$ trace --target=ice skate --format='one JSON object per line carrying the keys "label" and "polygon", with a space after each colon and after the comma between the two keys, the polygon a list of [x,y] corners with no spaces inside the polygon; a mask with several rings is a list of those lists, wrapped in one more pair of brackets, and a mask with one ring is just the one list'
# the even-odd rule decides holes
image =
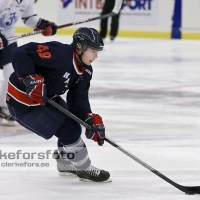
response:
{"label": "ice skate", "polygon": [[69,161],[65,159],[59,154],[58,150],[55,150],[53,156],[54,159],[56,159],[57,165],[57,169],[59,173],[60,176],[76,176],[77,178],[76,174],[76,170],[73,164]]}
{"label": "ice skate", "polygon": [[109,172],[99,169],[91,165],[87,170],[77,170],[76,173],[79,178],[80,181],[87,182],[93,181],[96,182],[112,182],[111,178],[110,180],[110,176]]}
{"label": "ice skate", "polygon": [[0,107],[0,125],[7,126],[14,126],[16,125],[15,121],[10,114],[7,108],[5,107]]}

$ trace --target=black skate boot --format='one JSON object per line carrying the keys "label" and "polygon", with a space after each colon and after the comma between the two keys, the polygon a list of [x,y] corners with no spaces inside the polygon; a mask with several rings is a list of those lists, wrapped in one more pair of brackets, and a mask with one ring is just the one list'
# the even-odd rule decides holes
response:
{"label": "black skate boot", "polygon": [[0,107],[0,125],[9,126],[13,126],[17,125],[15,123],[15,121],[10,114],[7,108],[5,107]]}
{"label": "black skate boot", "polygon": [[70,161],[65,159],[59,154],[58,150],[55,150],[53,156],[54,159],[56,159],[57,165],[57,169],[59,173],[60,176],[76,176],[76,170],[74,166]]}
{"label": "black skate boot", "polygon": [[102,182],[110,182],[113,180],[109,179],[110,175],[109,172],[99,169],[91,165],[87,170],[77,170],[76,173],[79,178],[80,181],[89,182],[87,181]]}

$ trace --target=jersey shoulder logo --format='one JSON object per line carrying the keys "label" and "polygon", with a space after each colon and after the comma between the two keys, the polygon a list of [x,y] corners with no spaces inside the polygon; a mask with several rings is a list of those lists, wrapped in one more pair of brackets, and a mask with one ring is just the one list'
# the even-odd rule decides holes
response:
{"label": "jersey shoulder logo", "polygon": [[70,79],[69,75],[70,77],[70,73],[66,72],[63,76],[66,80],[64,81],[66,89],[67,87],[68,89],[68,84]]}

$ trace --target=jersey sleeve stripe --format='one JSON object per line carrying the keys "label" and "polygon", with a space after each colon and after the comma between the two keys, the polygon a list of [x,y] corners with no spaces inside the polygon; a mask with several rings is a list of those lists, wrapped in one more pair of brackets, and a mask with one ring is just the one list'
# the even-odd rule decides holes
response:
{"label": "jersey sleeve stripe", "polygon": [[25,25],[26,23],[26,21],[30,19],[32,17],[34,17],[38,15],[36,14],[33,15],[25,18],[22,18],[22,19],[24,23]]}
{"label": "jersey sleeve stripe", "polygon": [[15,87],[10,83],[10,80],[8,83],[8,94],[13,98],[20,103],[25,105],[28,106],[36,106],[41,105],[39,104],[33,100],[34,99],[29,98],[25,92],[21,91]]}

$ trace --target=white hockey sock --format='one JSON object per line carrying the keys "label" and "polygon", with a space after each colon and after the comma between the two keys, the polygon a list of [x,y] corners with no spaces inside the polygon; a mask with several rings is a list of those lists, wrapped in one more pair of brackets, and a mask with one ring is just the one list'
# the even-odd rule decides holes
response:
{"label": "white hockey sock", "polygon": [[7,106],[6,103],[6,97],[8,85],[8,81],[10,76],[13,72],[14,70],[12,64],[13,63],[9,63],[3,66],[3,74],[4,80],[2,82],[0,92],[0,105],[1,107],[5,107]]}
{"label": "white hockey sock", "polygon": [[90,166],[91,162],[89,158],[87,148],[82,138],[78,138],[80,139],[78,141],[74,143],[69,145],[65,145],[63,148],[65,151],[67,155],[67,157],[74,165],[77,170],[82,170],[86,169]]}

